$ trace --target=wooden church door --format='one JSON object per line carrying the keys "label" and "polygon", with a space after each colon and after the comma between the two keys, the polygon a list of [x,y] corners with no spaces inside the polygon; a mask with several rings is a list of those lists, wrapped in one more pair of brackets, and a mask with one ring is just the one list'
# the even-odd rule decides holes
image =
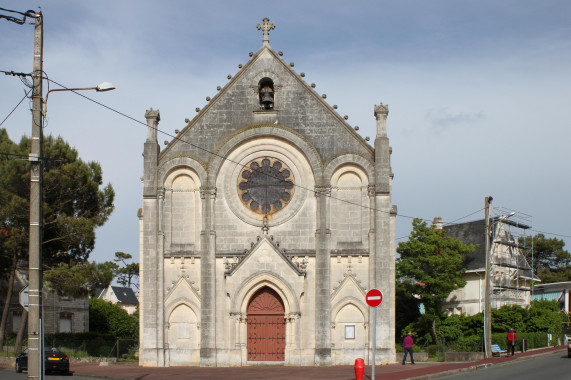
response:
{"label": "wooden church door", "polygon": [[268,287],[264,287],[257,291],[251,299],[247,309],[247,341],[248,361],[285,361],[285,328],[284,307],[280,297],[275,291]]}

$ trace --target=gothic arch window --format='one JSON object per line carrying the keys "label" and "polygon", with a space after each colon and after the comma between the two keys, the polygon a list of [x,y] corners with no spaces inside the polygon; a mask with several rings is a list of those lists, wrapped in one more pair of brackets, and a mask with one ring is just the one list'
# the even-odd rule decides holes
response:
{"label": "gothic arch window", "polygon": [[194,311],[187,304],[179,304],[172,312],[168,318],[168,324],[167,339],[171,348],[186,349],[198,348],[199,336],[197,328],[198,319]]}
{"label": "gothic arch window", "polygon": [[350,247],[361,246],[365,244],[367,237],[363,232],[368,230],[368,221],[369,215],[366,211],[368,206],[367,187],[368,183],[367,178],[363,170],[355,166],[346,165],[335,172],[331,180],[332,190],[331,210],[335,210],[336,216],[332,218],[331,227],[333,236],[337,243],[338,249]]}
{"label": "gothic arch window", "polygon": [[274,107],[274,85],[273,80],[267,77],[263,77],[259,82],[258,85],[260,108],[260,110],[272,110]]}

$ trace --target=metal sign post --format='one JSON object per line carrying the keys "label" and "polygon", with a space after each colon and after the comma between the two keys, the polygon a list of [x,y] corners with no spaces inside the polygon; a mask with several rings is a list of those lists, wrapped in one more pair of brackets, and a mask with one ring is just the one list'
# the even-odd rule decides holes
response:
{"label": "metal sign post", "polygon": [[366,295],[366,301],[369,306],[373,308],[373,321],[372,326],[373,324],[372,333],[373,336],[372,341],[372,368],[371,379],[375,379],[375,365],[376,359],[375,361],[376,347],[376,308],[381,304],[383,299],[383,295],[381,291],[377,289],[371,289]]}

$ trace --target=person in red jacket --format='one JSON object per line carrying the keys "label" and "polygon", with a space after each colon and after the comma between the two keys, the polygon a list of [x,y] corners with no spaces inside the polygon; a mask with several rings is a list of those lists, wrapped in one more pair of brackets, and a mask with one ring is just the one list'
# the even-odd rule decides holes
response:
{"label": "person in red jacket", "polygon": [[405,364],[407,358],[407,354],[410,354],[411,364],[416,364],[414,363],[413,352],[413,346],[414,342],[410,332],[409,331],[406,337],[405,337],[403,342],[404,354],[402,365],[406,365]]}
{"label": "person in red jacket", "polygon": [[511,355],[514,356],[515,348],[515,342],[517,338],[517,334],[514,332],[513,328],[510,328],[509,332],[507,334],[507,349],[508,355],[511,351]]}

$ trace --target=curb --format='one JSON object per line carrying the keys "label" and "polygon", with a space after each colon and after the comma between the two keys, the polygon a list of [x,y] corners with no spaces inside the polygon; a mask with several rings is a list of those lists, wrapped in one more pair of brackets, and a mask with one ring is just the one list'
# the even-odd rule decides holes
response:
{"label": "curb", "polygon": [[[516,358],[512,361],[505,362],[499,363],[486,363],[458,369],[451,370],[424,375],[407,378],[406,380],[423,380],[434,379],[442,377],[449,376],[462,373],[472,372],[481,369],[489,368],[495,366],[502,366],[514,364],[518,362],[535,358],[549,355],[560,350],[552,350],[554,351],[541,352],[523,357]],[[564,351],[563,347],[560,351]]]}
{"label": "curb", "polygon": [[481,369],[488,368],[495,365],[492,363],[485,363],[487,364],[482,364],[459,369],[451,370],[424,375],[409,378],[406,380],[425,380],[454,375],[455,374],[471,372]]}

